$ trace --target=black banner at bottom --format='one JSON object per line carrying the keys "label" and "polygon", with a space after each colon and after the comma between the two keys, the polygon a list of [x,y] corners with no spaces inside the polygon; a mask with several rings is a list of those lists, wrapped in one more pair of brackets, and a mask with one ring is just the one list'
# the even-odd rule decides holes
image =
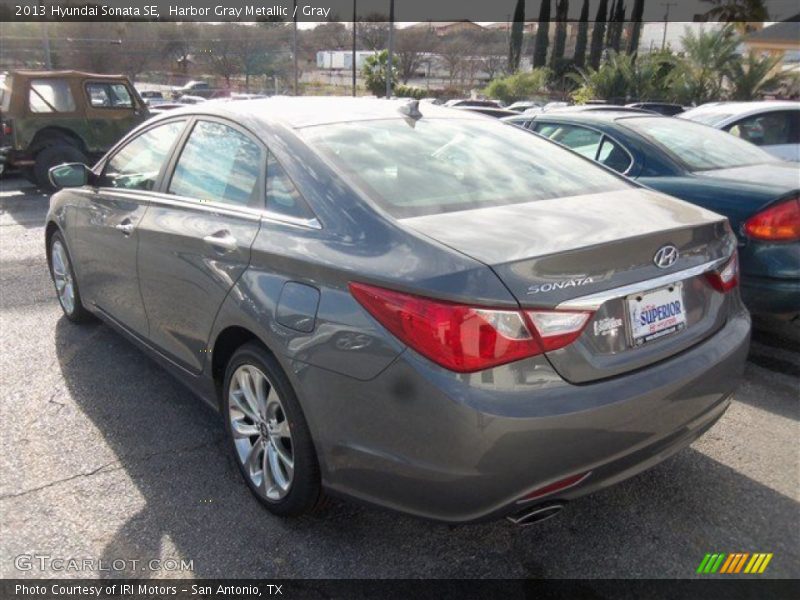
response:
{"label": "black banner at bottom", "polygon": [[767,599],[800,598],[800,580],[714,578],[710,579],[682,580],[655,579],[639,580],[604,579],[594,580],[436,580],[410,579],[387,580],[283,579],[268,580],[102,579],[68,579],[56,580],[8,579],[0,581],[0,599],[38,599],[81,600],[93,598],[125,600],[173,599],[177,600],[281,598],[290,599],[373,599],[458,600],[474,598],[533,599],[565,598],[576,599],[618,599],[622,598],[653,599]]}

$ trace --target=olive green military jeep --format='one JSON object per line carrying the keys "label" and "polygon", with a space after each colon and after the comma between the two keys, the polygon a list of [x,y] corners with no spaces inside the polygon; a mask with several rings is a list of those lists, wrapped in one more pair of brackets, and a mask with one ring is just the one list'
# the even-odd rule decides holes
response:
{"label": "olive green military jeep", "polygon": [[0,174],[4,169],[18,168],[27,179],[45,189],[52,189],[48,176],[50,167],[67,162],[81,162],[89,164],[104,153],[132,128],[150,116],[147,107],[128,79],[123,76],[98,75],[72,71],[14,71],[0,76]]}

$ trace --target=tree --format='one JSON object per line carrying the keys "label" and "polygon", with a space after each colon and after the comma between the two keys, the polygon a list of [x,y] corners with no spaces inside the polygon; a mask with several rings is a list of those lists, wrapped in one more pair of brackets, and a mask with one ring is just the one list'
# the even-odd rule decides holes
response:
{"label": "tree", "polygon": [[731,66],[737,59],[737,47],[740,40],[730,24],[718,30],[695,32],[689,29],[681,39],[684,55],[677,68],[672,72],[672,82],[676,98],[679,102],[699,104],[718,99],[721,95],[725,79],[730,73]]}
{"label": "tree", "polygon": [[401,81],[405,84],[422,66],[432,46],[432,36],[429,30],[423,30],[412,28],[396,30],[394,49],[394,55],[397,61],[398,75]]}
{"label": "tree", "polygon": [[550,2],[550,0],[543,0],[540,9],[533,56],[533,68],[546,66],[547,52],[549,41]]}
{"label": "tree", "polygon": [[505,77],[492,80],[488,86],[484,89],[484,93],[489,97],[498,99],[506,103],[510,103],[522,100],[529,100],[541,93],[545,92],[549,78],[549,69],[542,67],[526,73],[518,72]]}
{"label": "tree", "polygon": [[594,99],[602,99],[609,102],[622,102],[632,100],[665,100],[668,96],[668,76],[675,63],[671,53],[653,53],[638,60],[632,55],[609,50],[607,57],[597,69],[589,67],[572,77],[581,84],[573,96],[579,103]]}
{"label": "tree", "polygon": [[[383,97],[386,95],[386,84],[388,57],[388,50],[383,50],[366,58],[362,71],[367,89],[376,96]],[[396,86],[396,60],[393,60],[392,73],[392,87]]]}
{"label": "tree", "polygon": [[463,79],[464,72],[467,67],[467,62],[475,48],[475,40],[469,36],[456,34],[443,39],[437,46],[436,50],[448,73],[449,81],[448,86],[453,87],[455,80],[459,78]]}
{"label": "tree", "polygon": [[608,4],[608,0],[600,0],[593,29],[589,59],[589,65],[596,70],[599,66],[604,46],[604,42],[606,19]]}
{"label": "tree", "polygon": [[358,21],[357,26],[357,37],[363,49],[376,52],[385,48],[387,43],[389,25],[387,16],[377,13],[371,13]]}
{"label": "tree", "polygon": [[632,22],[631,33],[628,43],[628,53],[633,54],[637,53],[638,49],[642,26],[642,22],[644,7],[644,0],[635,0],[631,18]]}
{"label": "tree", "polygon": [[513,73],[518,70],[521,57],[524,27],[525,13],[525,0],[517,0],[515,7],[509,43],[508,68],[508,73]]}
{"label": "tree", "polygon": [[612,18],[609,27],[609,34],[608,47],[616,52],[620,52],[622,30],[624,25],[625,17],[625,9],[624,0],[618,0],[612,10]]}
{"label": "tree", "polygon": [[731,87],[730,100],[749,101],[760,99],[764,92],[776,89],[784,82],[785,76],[776,69],[781,61],[780,57],[773,57],[769,56],[761,57],[751,52],[744,58],[731,64],[730,79]]}
{"label": "tree", "polygon": [[584,0],[580,15],[575,49],[574,54],[574,65],[579,68],[583,67],[585,63],[586,50],[588,39],[589,0]]}
{"label": "tree", "polygon": [[723,22],[732,23],[739,33],[747,33],[751,28],[750,23],[758,22],[759,23],[770,20],[768,10],[764,4],[764,0],[701,0],[704,2],[712,4],[714,6],[703,15],[709,19]]}
{"label": "tree", "polygon": [[213,28],[203,30],[203,36],[201,54],[209,69],[215,74],[224,78],[226,87],[230,87],[232,77],[243,71],[242,59],[239,41],[242,34],[241,28],[247,26],[229,22],[213,26]]}
{"label": "tree", "polygon": [[564,55],[567,33],[567,23],[569,7],[569,0],[558,0],[556,6],[556,26],[554,44],[550,59],[550,66],[551,70],[556,70]]}
{"label": "tree", "polygon": [[507,73],[507,57],[504,55],[505,43],[503,39],[488,39],[481,42],[479,46],[478,53],[480,57],[479,62],[480,69],[487,75],[490,80],[503,73]]}

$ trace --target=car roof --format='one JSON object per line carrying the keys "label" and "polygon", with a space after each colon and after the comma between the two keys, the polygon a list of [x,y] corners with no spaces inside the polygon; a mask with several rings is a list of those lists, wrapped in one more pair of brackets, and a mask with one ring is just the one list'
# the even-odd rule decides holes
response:
{"label": "car roof", "polygon": [[553,111],[530,115],[530,118],[536,121],[545,121],[549,120],[558,121],[577,121],[589,123],[609,123],[624,119],[647,118],[661,118],[665,119],[672,118],[656,113],[652,113],[617,110],[599,110],[597,111]]}
{"label": "car roof", "polygon": [[[171,111],[171,115],[187,113],[200,113],[227,117],[235,120],[239,118],[248,118],[266,122],[280,123],[290,128],[298,128],[346,122],[408,118],[399,110],[413,101],[406,99],[352,98],[346,97],[311,97],[277,96],[272,98],[238,100],[234,102],[224,102],[212,100],[179,111]],[[485,121],[486,117],[476,112],[445,107],[426,103],[417,106],[424,118],[456,118]]]}
{"label": "car roof", "polygon": [[794,101],[765,100],[767,101],[736,102],[718,102],[706,105],[702,105],[688,110],[683,115],[714,114],[724,114],[734,116],[739,116],[748,114],[761,112],[766,110],[787,109],[800,110],[800,102]]}

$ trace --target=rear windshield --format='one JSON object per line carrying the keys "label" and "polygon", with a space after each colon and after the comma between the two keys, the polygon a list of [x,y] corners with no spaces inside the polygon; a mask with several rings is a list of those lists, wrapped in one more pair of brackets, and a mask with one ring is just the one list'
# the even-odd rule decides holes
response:
{"label": "rear windshield", "polygon": [[618,122],[657,143],[693,171],[697,171],[728,168],[773,162],[777,159],[752,144],[739,139],[728,133],[703,125],[682,119],[656,118],[641,118],[625,119]]}
{"label": "rear windshield", "polygon": [[367,121],[309,127],[300,131],[304,138],[384,209],[397,218],[410,217],[486,207],[500,206],[537,200],[627,189],[630,184],[553,143],[514,127],[495,121],[423,118],[415,122],[397,119]]}

